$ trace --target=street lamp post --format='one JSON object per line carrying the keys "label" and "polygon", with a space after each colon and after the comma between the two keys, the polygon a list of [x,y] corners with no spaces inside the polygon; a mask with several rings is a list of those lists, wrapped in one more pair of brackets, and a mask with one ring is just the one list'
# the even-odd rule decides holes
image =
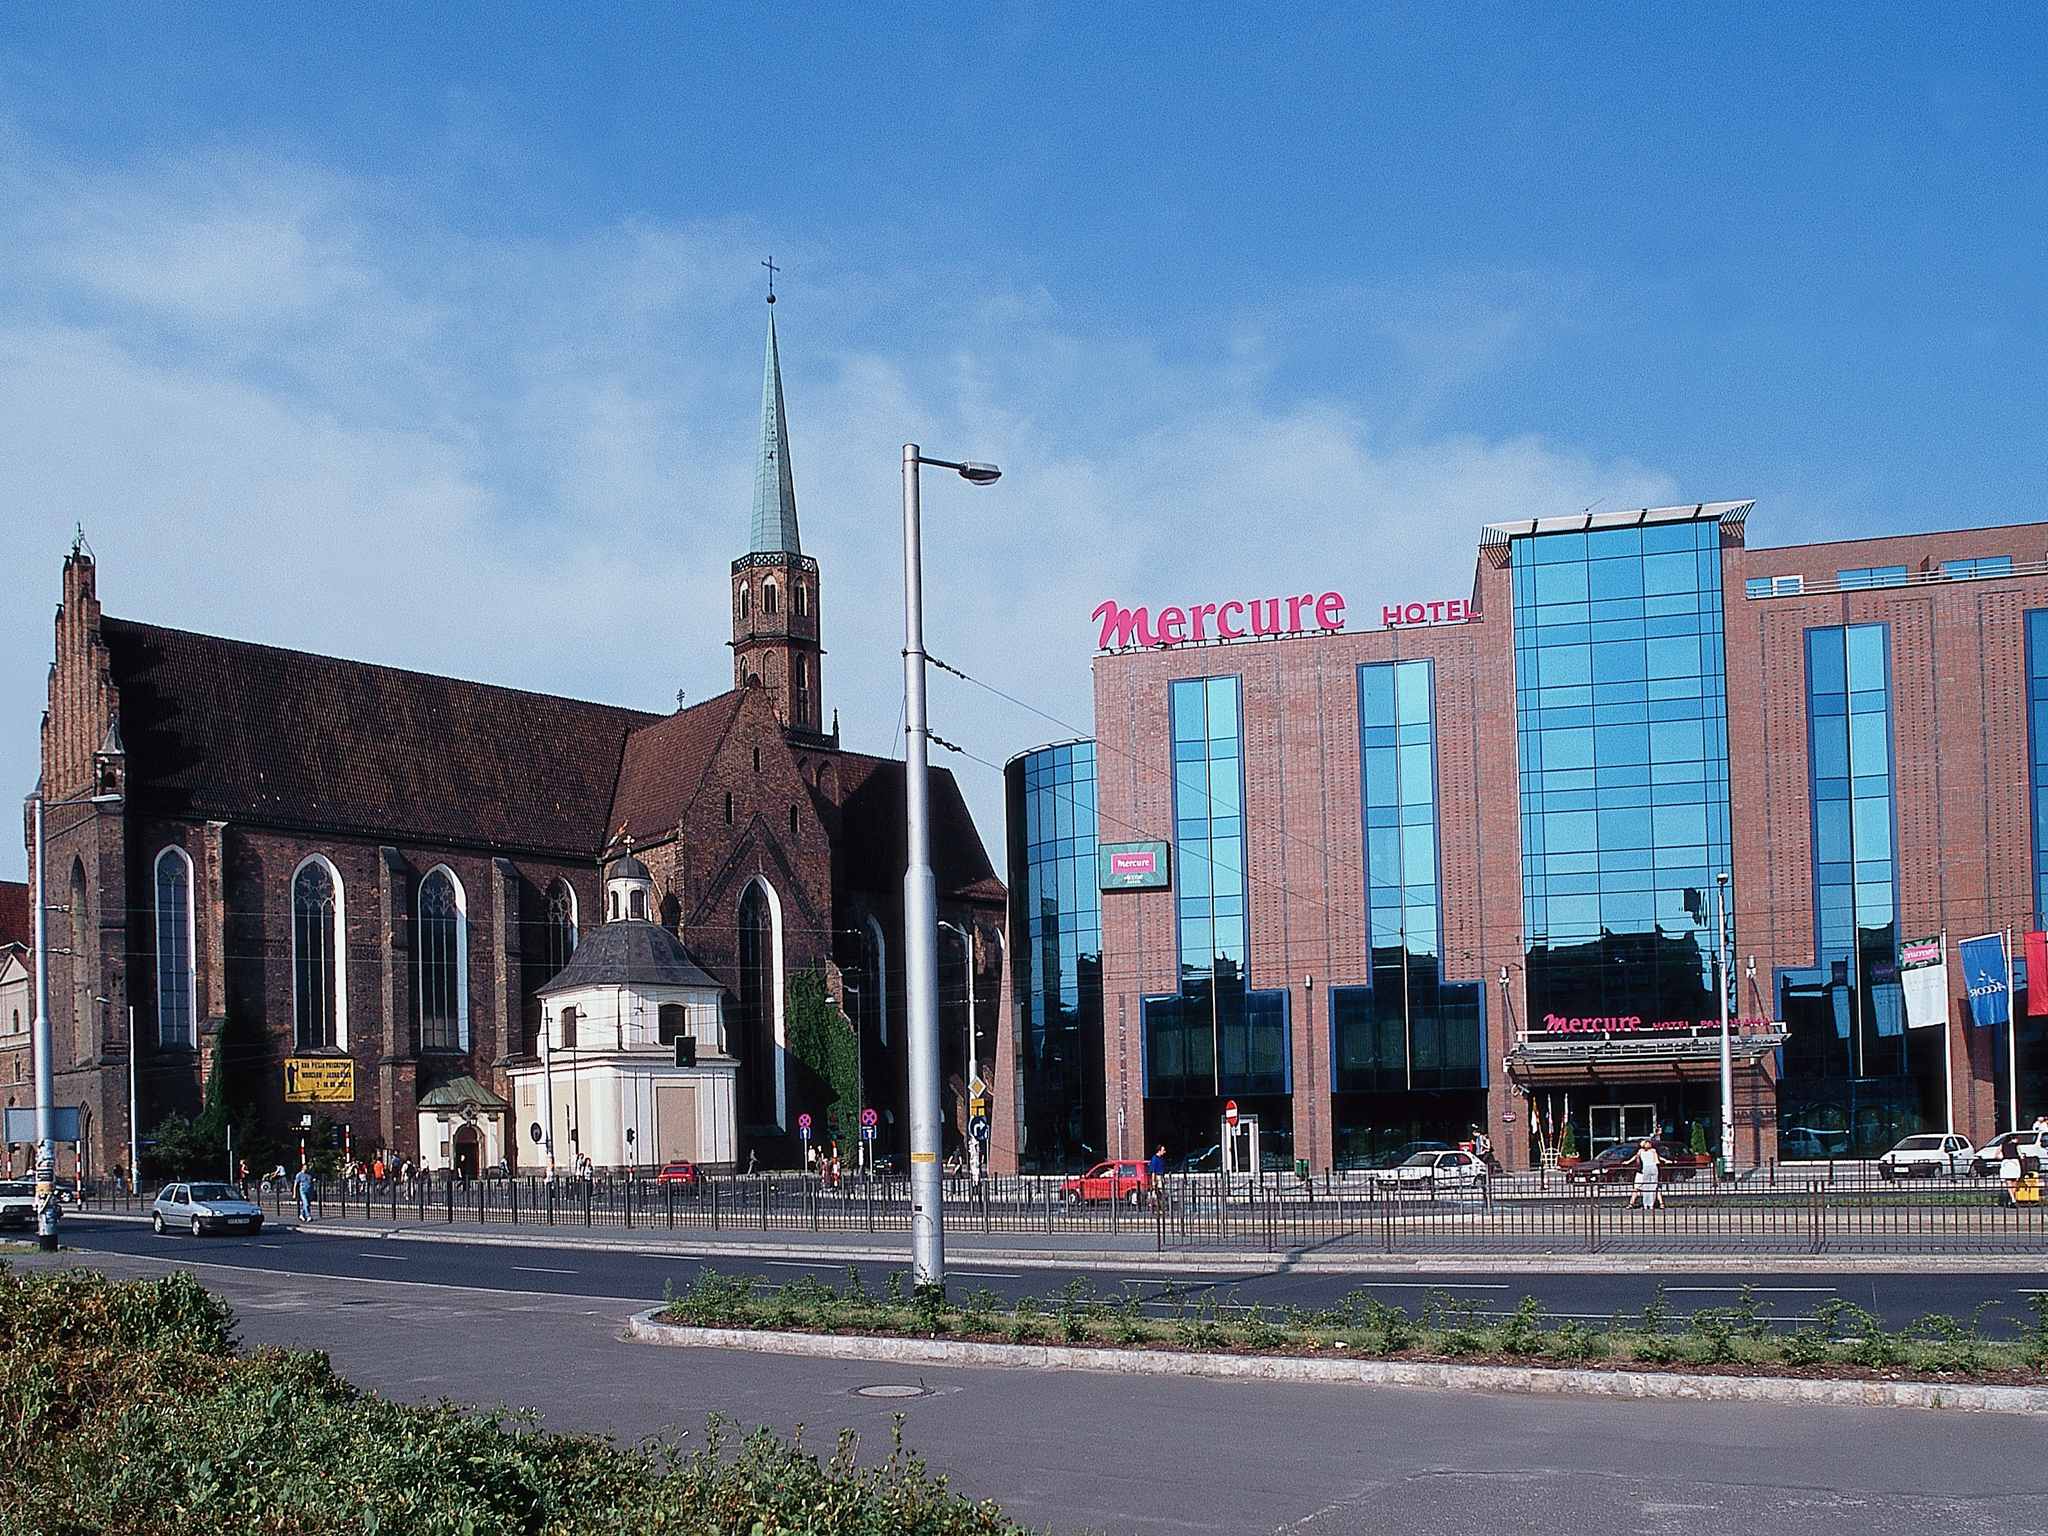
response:
{"label": "street lamp post", "polygon": [[910,1185],[914,1284],[921,1286],[944,1286],[943,1184],[940,1161],[939,1056],[937,1023],[936,896],[930,849],[926,679],[923,635],[919,469],[923,465],[952,469],[972,484],[991,484],[1001,473],[994,465],[926,459],[913,442],[902,447],[904,571],[906,770],[906,864],[904,894],[911,1147]]}
{"label": "street lamp post", "polygon": [[1715,968],[1719,1006],[1720,1037],[1719,1050],[1721,1104],[1719,1145],[1723,1174],[1734,1168],[1734,1128],[1732,1094],[1732,1067],[1728,994],[1729,979],[1728,972],[1726,909],[1729,874],[1724,871],[1716,875],[1716,947]]}

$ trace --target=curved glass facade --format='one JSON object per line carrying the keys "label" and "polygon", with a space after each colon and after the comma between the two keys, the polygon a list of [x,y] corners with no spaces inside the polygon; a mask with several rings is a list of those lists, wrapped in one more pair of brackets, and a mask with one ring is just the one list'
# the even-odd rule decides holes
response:
{"label": "curved glass facade", "polygon": [[1035,1171],[1078,1168],[1102,1156],[1106,1146],[1100,900],[1097,877],[1095,747],[1092,741],[1077,741],[1022,753],[1006,765],[1013,985],[1019,1017],[1019,1166]]}

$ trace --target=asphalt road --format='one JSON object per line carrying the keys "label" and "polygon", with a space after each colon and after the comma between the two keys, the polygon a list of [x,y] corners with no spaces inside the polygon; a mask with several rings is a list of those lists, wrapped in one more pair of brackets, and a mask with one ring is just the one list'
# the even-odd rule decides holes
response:
{"label": "asphalt road", "polygon": [[[1257,1276],[1194,1270],[1172,1277],[1173,1286],[1191,1300],[1207,1296],[1220,1305],[1328,1305],[1356,1288],[1418,1314],[1436,1292],[1486,1312],[1510,1310],[1525,1296],[1535,1296],[1548,1317],[1597,1321],[1647,1305],[1660,1285],[1675,1313],[1735,1304],[1749,1285],[1764,1315],[1790,1328],[1813,1318],[1817,1306],[1837,1297],[1868,1309],[1893,1328],[1932,1312],[1968,1319],[1981,1305],[1986,1333],[2009,1332],[2033,1321],[2029,1295],[2048,1288],[2048,1276],[1955,1260],[1917,1273],[1662,1271],[1656,1274],[1491,1272],[1481,1268],[1384,1274],[1343,1274],[1282,1268]],[[534,1247],[305,1234],[276,1225],[253,1237],[158,1237],[142,1224],[73,1216],[65,1221],[65,1242],[84,1251],[139,1254],[281,1274],[378,1279],[506,1292],[645,1302],[662,1300],[665,1284],[684,1290],[705,1267],[781,1282],[806,1274],[839,1284],[849,1266],[835,1257],[702,1259],[657,1252],[623,1252],[566,1242]],[[1050,1295],[1078,1278],[1101,1294],[1129,1285],[1154,1309],[1171,1308],[1167,1278],[1157,1266],[1135,1259],[1129,1272],[1114,1273],[960,1263],[949,1270],[954,1292],[984,1285],[1006,1298]],[[896,1265],[859,1263],[864,1284],[879,1290]]]}
{"label": "asphalt road", "polygon": [[886,1450],[893,1416],[902,1413],[907,1443],[969,1494],[996,1498],[1015,1517],[1060,1529],[1155,1533],[1327,1532],[1449,1536],[1542,1529],[1654,1536],[1921,1536],[2031,1536],[2048,1528],[2048,1464],[2038,1423],[2021,1417],[1911,1411],[1621,1401],[1142,1378],[1093,1373],[896,1367],[631,1345],[619,1337],[629,1304],[574,1293],[599,1284],[644,1295],[675,1261],[631,1273],[617,1256],[561,1250],[467,1249],[293,1236],[244,1241],[152,1239],[146,1232],[94,1233],[81,1221],[69,1235],[104,1247],[60,1258],[135,1275],[186,1262],[237,1307],[244,1342],[321,1347],[350,1378],[395,1397],[528,1405],[553,1426],[639,1437],[700,1431],[707,1412],[793,1431],[823,1450],[841,1426],[855,1428],[870,1453]]}

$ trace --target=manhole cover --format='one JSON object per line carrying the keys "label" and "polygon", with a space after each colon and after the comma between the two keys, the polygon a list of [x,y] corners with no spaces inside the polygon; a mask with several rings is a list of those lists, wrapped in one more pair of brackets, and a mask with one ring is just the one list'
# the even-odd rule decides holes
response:
{"label": "manhole cover", "polygon": [[891,1399],[920,1397],[928,1394],[928,1389],[920,1385],[902,1384],[873,1384],[854,1389],[854,1394],[862,1397]]}

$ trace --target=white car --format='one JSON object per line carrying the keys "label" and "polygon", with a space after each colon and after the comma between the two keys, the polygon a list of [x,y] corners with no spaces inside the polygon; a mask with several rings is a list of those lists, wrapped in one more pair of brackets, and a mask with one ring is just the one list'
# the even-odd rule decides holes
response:
{"label": "white car", "polygon": [[1377,1172],[1375,1182],[1379,1187],[1396,1191],[1419,1192],[1434,1190],[1484,1191],[1487,1180],[1486,1166],[1472,1153],[1456,1149],[1417,1152],[1393,1168]]}
{"label": "white car", "polygon": [[1939,1133],[1908,1136],[1876,1160],[1882,1178],[1958,1176],[1969,1172],[1974,1148],[1965,1137]]}
{"label": "white car", "polygon": [[173,1228],[187,1230],[194,1237],[216,1230],[254,1233],[260,1231],[264,1221],[262,1210],[229,1184],[193,1182],[166,1185],[152,1204],[152,1227],[160,1235]]}
{"label": "white car", "polygon": [[8,1180],[0,1183],[0,1228],[18,1227],[24,1230],[32,1229],[36,1224],[35,1186],[32,1180]]}

